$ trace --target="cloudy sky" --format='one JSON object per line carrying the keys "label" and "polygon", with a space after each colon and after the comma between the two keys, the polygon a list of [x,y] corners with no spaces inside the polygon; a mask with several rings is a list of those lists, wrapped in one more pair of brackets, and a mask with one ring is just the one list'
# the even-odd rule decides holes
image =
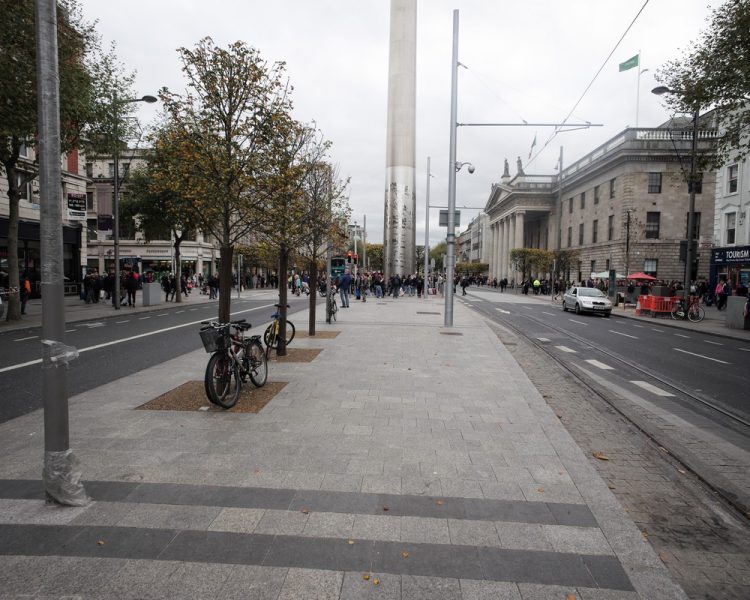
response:
{"label": "cloudy sky", "polygon": [[[430,155],[432,167],[431,205],[447,205],[452,25],[452,10],[460,10],[459,61],[468,67],[459,72],[459,122],[559,122],[566,117],[640,9],[646,6],[573,114],[570,121],[600,123],[605,126],[560,134],[527,166],[532,140],[537,137],[536,151],[542,149],[553,130],[533,127],[458,129],[457,160],[474,163],[477,172],[470,176],[465,169],[457,177],[457,205],[483,207],[493,183],[499,181],[505,156],[514,175],[517,155],[522,157],[527,174],[553,174],[561,144],[568,165],[629,126],[635,126],[637,68],[620,73],[617,65],[641,51],[641,88],[639,126],[654,127],[670,116],[651,92],[657,67],[678,56],[697,38],[710,11],[706,0],[418,0],[417,113],[417,241],[424,241],[426,162]],[[333,144],[332,157],[342,175],[351,177],[350,200],[354,220],[361,224],[366,214],[369,241],[382,243],[385,172],[385,141],[390,0],[130,0],[126,3],[103,0],[81,0],[86,18],[96,21],[105,43],[116,42],[118,55],[127,68],[137,71],[136,94],[154,94],[162,85],[180,91],[184,85],[175,48],[192,46],[206,35],[222,46],[240,39],[257,48],[268,61],[285,61],[294,88],[295,116],[302,121],[314,121]],[[431,245],[441,240],[446,230],[438,228],[438,210],[430,211]],[[140,116],[147,124],[159,109],[143,104]],[[462,211],[462,226],[478,213],[475,209]]]}

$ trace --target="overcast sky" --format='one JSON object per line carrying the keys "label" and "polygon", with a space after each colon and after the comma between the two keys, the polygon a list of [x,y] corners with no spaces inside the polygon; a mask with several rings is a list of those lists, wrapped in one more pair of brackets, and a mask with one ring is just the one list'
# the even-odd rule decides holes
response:
{"label": "overcast sky", "polygon": [[[209,36],[222,46],[240,39],[257,48],[268,61],[284,61],[294,89],[295,117],[306,122],[314,120],[333,145],[331,158],[351,180],[350,204],[358,224],[367,216],[368,241],[382,244],[385,173],[385,143],[390,0],[130,0],[126,3],[103,0],[81,0],[86,18],[96,21],[105,43],[116,42],[118,55],[127,68],[137,71],[135,93],[152,95],[162,86],[181,91],[185,86],[175,49]],[[426,162],[429,155],[432,162],[431,205],[447,205],[452,27],[452,9],[460,10],[459,59],[469,69],[459,71],[458,122],[558,122],[565,118],[646,0],[419,0],[417,43],[417,242],[424,241]],[[536,134],[539,151],[553,130],[542,128],[458,128],[457,159],[475,164],[476,172],[470,176],[465,168],[457,177],[457,205],[483,207],[507,157],[514,175],[517,156],[521,156],[527,174],[554,174],[561,144],[568,165],[635,122],[637,68],[620,73],[617,65],[641,51],[641,76],[640,127],[655,127],[670,117],[653,94],[655,69],[688,49],[705,25],[710,12],[707,0],[650,0],[570,119],[602,123],[603,127],[560,134],[527,166],[532,141]],[[438,209],[430,212],[431,246],[443,239],[446,230],[438,228]],[[159,109],[142,104],[140,116],[147,124]],[[479,211],[465,209],[461,216],[462,227]]]}

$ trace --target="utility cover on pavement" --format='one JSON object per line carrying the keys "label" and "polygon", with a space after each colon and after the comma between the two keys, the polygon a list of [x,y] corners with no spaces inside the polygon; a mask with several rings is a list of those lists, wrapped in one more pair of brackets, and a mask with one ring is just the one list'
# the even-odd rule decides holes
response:
{"label": "utility cover on pavement", "polygon": [[316,331],[314,336],[310,336],[307,331],[296,331],[295,338],[302,338],[325,339],[334,339],[339,335],[340,331],[333,331],[327,330],[325,331]]}
{"label": "utility cover on pavement", "polygon": [[321,348],[313,349],[291,348],[287,347],[285,356],[277,356],[274,350],[272,351],[269,360],[276,362],[312,362],[322,350]]}

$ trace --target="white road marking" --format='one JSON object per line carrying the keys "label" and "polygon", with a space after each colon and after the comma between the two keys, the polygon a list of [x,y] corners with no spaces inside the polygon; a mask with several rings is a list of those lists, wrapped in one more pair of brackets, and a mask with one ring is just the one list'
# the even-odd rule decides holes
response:
{"label": "white road marking", "polygon": [[586,362],[600,369],[605,370],[613,370],[614,368],[606,364],[594,359],[588,359],[584,362]]}
{"label": "white road marking", "polygon": [[640,328],[644,328],[644,326],[636,324],[633,324],[633,327]]}
{"label": "white road marking", "polygon": [[545,343],[549,343],[550,341],[550,339],[542,337],[540,337],[539,336],[538,341]]}
{"label": "white road marking", "polygon": [[680,337],[687,339],[690,339],[690,336],[685,335],[681,334],[674,334],[675,336]]}
{"label": "white road marking", "polygon": [[638,337],[627,334],[613,330],[609,330],[609,332],[626,337],[633,339],[639,339]]}
{"label": "white road marking", "polygon": [[[129,341],[163,333],[169,331],[192,325],[200,324],[203,320],[198,320],[153,331],[103,343],[88,347],[78,349],[79,353],[87,352],[93,350],[118,344]],[[0,368],[0,373],[6,372],[41,363],[43,359],[34,360],[6,367]],[[263,305],[258,307],[230,313],[230,316],[246,313],[268,308],[273,306],[273,304]]]}
{"label": "white road marking", "polygon": [[658,396],[667,397],[673,397],[674,394],[665,391],[645,381],[632,380],[634,381],[630,382]]}
{"label": "white road marking", "polygon": [[199,309],[196,308],[195,308],[188,309],[191,311],[195,311]]}
{"label": "white road marking", "polygon": [[741,351],[750,352],[750,348],[745,348],[739,347],[741,348],[737,348]]}
{"label": "white road marking", "polygon": [[558,350],[569,353],[575,353],[578,352],[566,346],[555,346]]}
{"label": "white road marking", "polygon": [[137,320],[144,320],[152,318],[149,316],[144,316],[146,317],[142,317]]}
{"label": "white road marking", "polygon": [[533,307],[525,306],[526,305],[522,306],[524,308],[529,310],[533,310]]}
{"label": "white road marking", "polygon": [[653,331],[658,332],[664,332],[664,330],[659,329],[655,328],[651,328]]}
{"label": "white road marking", "polygon": [[587,325],[587,323],[575,320],[576,319],[569,319],[569,321],[579,324],[583,325]]}
{"label": "white road marking", "polygon": [[78,331],[75,329],[68,329],[70,330],[65,330],[66,334],[67,333]]}
{"label": "white road marking", "polygon": [[554,313],[546,312],[547,311],[542,311],[542,314],[550,315],[551,316],[555,316],[555,314]]}
{"label": "white road marking", "polygon": [[708,340],[704,340],[705,342],[706,343],[719,346],[723,346],[724,344]]}
{"label": "white road marking", "polygon": [[501,308],[496,308],[496,310],[504,314],[510,314],[510,311],[505,310]]}
{"label": "white road marking", "polygon": [[39,336],[34,335],[36,336],[32,336],[21,338],[15,339],[12,341],[21,342],[19,341],[24,341],[32,339],[35,339],[39,337]]}
{"label": "white road marking", "polygon": [[180,314],[185,312],[185,310],[179,310],[181,311],[177,311],[176,314]]}
{"label": "white road marking", "polygon": [[723,364],[732,364],[728,362],[703,355],[691,352],[677,348],[673,348],[673,350],[705,359]]}
{"label": "white road marking", "polygon": [[130,322],[128,321],[130,320],[123,320],[121,321],[117,321],[114,323],[119,324]]}
{"label": "white road marking", "polygon": [[164,316],[168,316],[168,313],[162,313],[160,314],[155,315],[159,317]]}

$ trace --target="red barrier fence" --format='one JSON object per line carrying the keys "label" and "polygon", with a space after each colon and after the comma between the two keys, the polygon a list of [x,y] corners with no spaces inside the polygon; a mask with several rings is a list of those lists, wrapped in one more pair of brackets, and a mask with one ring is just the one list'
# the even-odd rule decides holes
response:
{"label": "red barrier fence", "polygon": [[669,297],[646,295],[641,295],[638,299],[635,314],[641,316],[669,316],[674,306],[680,299],[679,297]]}

